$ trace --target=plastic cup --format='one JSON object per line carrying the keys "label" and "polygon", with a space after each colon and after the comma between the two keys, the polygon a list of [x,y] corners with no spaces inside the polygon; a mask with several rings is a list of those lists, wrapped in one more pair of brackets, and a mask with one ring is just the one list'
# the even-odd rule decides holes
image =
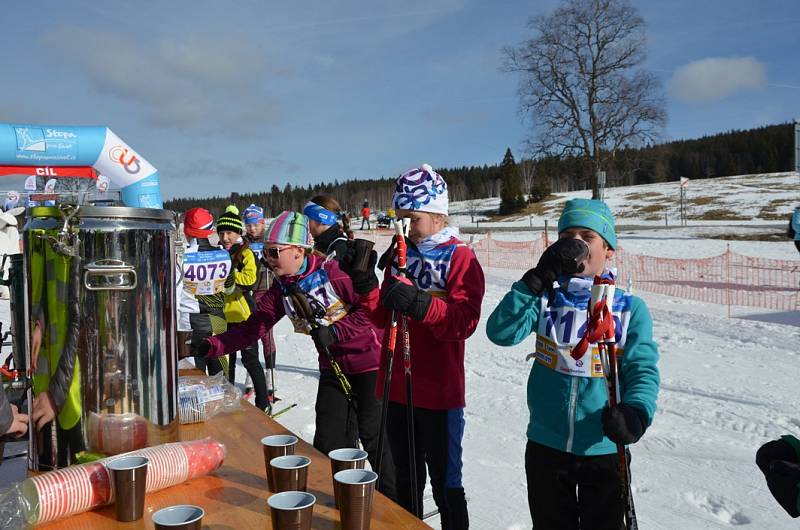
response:
{"label": "plastic cup", "polygon": [[277,492],[274,485],[274,479],[271,472],[270,461],[274,458],[281,456],[292,455],[295,453],[295,447],[298,442],[298,438],[292,435],[274,435],[261,438],[269,490],[273,492]]}
{"label": "plastic cup", "polygon": [[374,471],[359,469],[350,469],[338,472],[334,476],[334,481],[339,483],[340,499],[340,517],[342,530],[370,530],[373,495],[378,475]]}
{"label": "plastic cup", "polygon": [[272,521],[272,528],[279,530],[310,530],[312,521],[313,509],[316,500],[315,496],[309,493],[296,491],[288,491],[275,494],[268,498],[267,502],[269,507]]}
{"label": "plastic cup", "polygon": [[352,265],[352,270],[360,272],[368,272],[370,255],[374,245],[374,241],[358,238],[353,241],[354,254],[357,260]]}
{"label": "plastic cup", "polygon": [[112,472],[115,494],[116,520],[122,522],[135,521],[142,518],[144,510],[144,502],[146,490],[147,469],[149,461],[146,457],[138,456],[128,456],[126,457],[116,458],[107,463],[106,467]]}
{"label": "plastic cup", "polygon": [[[364,469],[366,460],[368,456],[367,452],[356,448],[343,448],[330,451],[328,455],[331,462],[331,466],[332,476],[341,471],[348,469]],[[339,488],[337,483],[334,479],[333,484],[335,505],[338,510],[340,505],[339,498]]]}
{"label": "plastic cup", "polygon": [[201,530],[203,517],[205,512],[201,507],[190,505],[174,505],[159,510],[153,514],[152,519],[156,530]]}
{"label": "plastic cup", "polygon": [[275,487],[277,492],[294,491],[306,491],[308,470],[311,461],[308,457],[297,455],[287,455],[274,458],[270,461],[271,471]]}

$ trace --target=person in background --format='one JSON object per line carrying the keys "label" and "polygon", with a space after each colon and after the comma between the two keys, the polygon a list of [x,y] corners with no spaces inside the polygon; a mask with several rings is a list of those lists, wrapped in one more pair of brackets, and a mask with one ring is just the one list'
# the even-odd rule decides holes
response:
{"label": "person in background", "polygon": [[[255,306],[252,290],[257,280],[257,266],[255,257],[247,242],[243,237],[244,225],[239,215],[239,210],[233,205],[229,205],[217,221],[217,232],[222,246],[230,253],[231,267],[235,282],[225,291],[225,315],[229,331],[242,326],[250,316]],[[241,348],[242,362],[252,380],[255,392],[255,406],[267,412],[270,407],[267,390],[265,373],[258,358],[258,346],[256,341]],[[235,384],[236,349],[230,352],[229,382]]]}
{"label": "person in background", "polygon": [[368,200],[365,199],[362,205],[361,213],[362,217],[361,230],[364,230],[364,225],[366,224],[368,230],[371,229],[370,222],[369,218],[371,213]]}
{"label": "person in background", "polygon": [[[266,227],[266,222],[263,209],[255,204],[251,204],[243,212],[245,229],[246,233],[244,237],[248,242],[256,258],[257,268],[257,279],[253,289],[256,306],[260,297],[268,290],[273,280],[273,274],[260,258],[263,252],[264,238]],[[260,338],[263,351],[265,366],[268,371],[267,384],[268,401],[273,404],[276,399],[274,392],[275,386],[274,370],[276,365],[276,346],[272,328]],[[252,389],[246,383],[246,391]],[[251,380],[248,372],[248,380]]]}
{"label": "person in background", "polygon": [[309,219],[309,230],[314,240],[314,250],[324,257],[331,257],[340,262],[348,252],[348,241],[353,239],[353,233],[350,227],[350,220],[348,215],[342,212],[340,205],[334,198],[328,195],[319,195],[312,198],[304,207],[303,212]]}
{"label": "person in background", "polygon": [[[224,291],[220,290],[210,294],[192,294],[183,289],[180,295],[179,315],[183,321],[188,317],[191,333],[190,344],[196,367],[202,371],[206,371],[210,375],[215,375],[225,368],[218,359],[206,360],[204,356],[197,354],[197,347],[206,337],[225,332],[227,327],[224,311]],[[225,252],[218,247],[211,244],[208,239],[214,232],[214,219],[211,213],[203,208],[192,208],[184,214],[184,232],[187,241],[187,245],[184,255],[184,272],[188,263],[187,256],[194,252]],[[191,280],[185,277],[185,272],[183,282],[185,287]]]}
{"label": "person in background", "polygon": [[795,210],[790,220],[787,232],[788,237],[793,239],[798,252],[800,252],[800,205]]}

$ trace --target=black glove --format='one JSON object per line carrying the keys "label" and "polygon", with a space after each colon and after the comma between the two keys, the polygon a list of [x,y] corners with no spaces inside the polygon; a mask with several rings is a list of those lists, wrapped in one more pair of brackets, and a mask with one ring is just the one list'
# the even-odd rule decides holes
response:
{"label": "black glove", "polygon": [[208,340],[204,339],[196,346],[196,355],[203,357],[207,356],[211,349],[211,344]]}
{"label": "black glove", "polygon": [[381,255],[377,263],[378,267],[381,271],[386,270],[387,266],[391,266],[391,264],[394,258],[394,251],[395,249],[397,236],[395,234],[392,238],[390,245],[386,251]]}
{"label": "black glove", "polygon": [[625,404],[626,403],[620,403],[614,408],[605,407],[602,413],[602,421],[604,434],[614,443],[626,445],[636,443],[644,433],[647,427],[648,419],[646,413],[638,407]]}
{"label": "black glove", "polygon": [[799,516],[798,503],[800,499],[800,467],[798,454],[794,447],[786,441],[786,435],[780,440],[771,441],[763,445],[758,451],[756,457],[756,463],[764,474],[770,491],[775,499],[787,512],[790,516],[795,518]]}
{"label": "black glove", "polygon": [[426,292],[419,289],[407,279],[399,279],[395,276],[391,276],[386,280],[387,285],[382,297],[382,301],[385,307],[408,315],[413,319],[417,321],[422,321],[427,313],[429,307],[431,303],[431,295]]}
{"label": "black glove", "polygon": [[377,252],[370,249],[366,271],[354,270],[353,265],[360,262],[365,258],[355,246],[349,246],[346,254],[340,262],[340,267],[351,279],[355,292],[364,295],[375,289],[378,285],[378,279],[375,273],[375,266],[378,259]]}
{"label": "black glove", "polygon": [[541,296],[546,289],[552,294],[552,285],[560,275],[570,275],[582,272],[584,268],[583,262],[588,255],[588,246],[582,240],[574,238],[561,238],[545,250],[535,268],[528,270],[521,279],[535,295]]}
{"label": "black glove", "polygon": [[311,330],[310,334],[318,351],[322,352],[338,341],[335,329],[333,325],[323,326]]}

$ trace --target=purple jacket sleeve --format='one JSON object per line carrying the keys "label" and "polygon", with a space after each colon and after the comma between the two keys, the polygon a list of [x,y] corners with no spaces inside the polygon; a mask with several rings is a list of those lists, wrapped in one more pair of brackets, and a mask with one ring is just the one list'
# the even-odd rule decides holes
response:
{"label": "purple jacket sleeve", "polygon": [[338,342],[346,342],[360,335],[364,335],[365,330],[375,327],[365,306],[361,305],[359,301],[360,297],[354,291],[350,277],[340,269],[338,264],[334,259],[325,264],[325,268],[332,286],[339,297],[350,306],[350,310],[346,316],[337,321],[334,325]]}
{"label": "purple jacket sleeve", "polygon": [[216,358],[231,352],[242,350],[255,343],[271,329],[285,314],[280,288],[277,283],[273,282],[272,286],[258,298],[257,308],[244,323],[234,329],[207,339],[212,345],[207,358]]}

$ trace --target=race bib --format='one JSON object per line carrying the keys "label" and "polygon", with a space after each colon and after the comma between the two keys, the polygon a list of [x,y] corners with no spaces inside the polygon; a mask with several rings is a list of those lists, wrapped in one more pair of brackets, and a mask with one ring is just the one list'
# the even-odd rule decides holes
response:
{"label": "race bib", "polygon": [[[537,332],[535,356],[538,362],[562,374],[581,377],[600,377],[604,375],[597,345],[593,343],[579,360],[574,359],[570,354],[573,347],[578,343],[585,333],[588,317],[586,307],[555,304],[548,308],[546,298],[541,298],[539,325]],[[615,336],[618,357],[623,355],[630,316],[628,300],[624,295],[614,300],[613,315],[615,326]]]}
{"label": "race bib", "polygon": [[183,278],[184,290],[194,295],[213,295],[223,292],[225,281],[231,269],[231,262],[229,253],[224,250],[189,252],[184,255],[183,270]]}
{"label": "race bib", "polygon": [[[338,296],[333,287],[326,272],[320,269],[299,281],[298,286],[305,294],[312,309],[317,308],[320,314],[325,313],[321,317],[316,319],[317,323],[322,326],[331,325],[348,314],[350,307]],[[287,315],[293,324],[295,332],[309,334],[310,326],[296,309],[289,297],[283,297],[284,308]]]}
{"label": "race bib", "polygon": [[443,247],[431,249],[422,254],[409,248],[407,256],[407,269],[409,277],[413,279],[417,287],[434,296],[445,296],[447,292],[447,281],[451,261],[457,245],[451,245]]}

